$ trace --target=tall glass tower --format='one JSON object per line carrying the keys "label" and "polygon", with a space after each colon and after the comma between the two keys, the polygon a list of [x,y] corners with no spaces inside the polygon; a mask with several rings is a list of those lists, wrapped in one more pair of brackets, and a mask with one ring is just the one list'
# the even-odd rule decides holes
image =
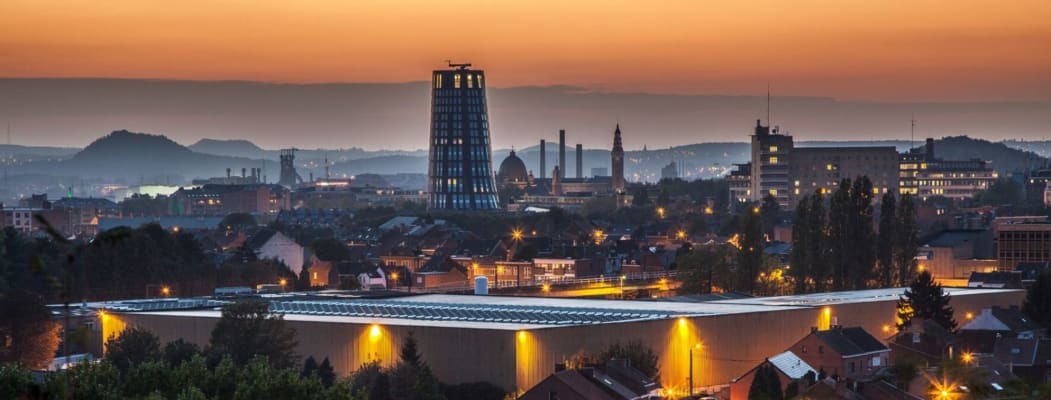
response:
{"label": "tall glass tower", "polygon": [[484,71],[469,69],[471,64],[450,64],[450,70],[434,70],[432,78],[432,98],[428,176],[430,194],[428,207],[432,209],[459,210],[488,210],[498,208],[495,180],[492,164],[489,124],[485,91]]}

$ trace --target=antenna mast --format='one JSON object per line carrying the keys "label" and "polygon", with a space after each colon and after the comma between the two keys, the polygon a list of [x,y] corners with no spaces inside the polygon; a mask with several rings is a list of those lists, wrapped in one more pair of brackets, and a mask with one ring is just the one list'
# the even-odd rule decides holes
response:
{"label": "antenna mast", "polygon": [[911,149],[915,147],[914,142],[914,141],[915,119],[913,114],[910,120],[911,127],[910,128],[910,151],[911,153]]}
{"label": "antenna mast", "polygon": [[767,93],[767,121],[768,127],[772,126],[771,121],[770,115],[771,111],[770,103],[771,104],[770,86],[768,82]]}

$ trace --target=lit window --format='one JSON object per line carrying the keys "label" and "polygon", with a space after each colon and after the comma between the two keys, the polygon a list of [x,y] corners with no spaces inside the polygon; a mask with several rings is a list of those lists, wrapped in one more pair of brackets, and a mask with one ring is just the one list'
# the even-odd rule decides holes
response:
{"label": "lit window", "polygon": [[794,181],[794,185],[798,187],[799,185],[800,187],[800,182],[801,181],[798,180]]}
{"label": "lit window", "polygon": [[801,189],[797,188],[794,191],[795,196],[800,194],[800,190]]}
{"label": "lit window", "polygon": [[827,164],[826,167],[826,169],[830,171],[834,168],[832,164]]}
{"label": "lit window", "polygon": [[459,89],[461,86],[461,78],[460,74],[454,74],[454,88]]}
{"label": "lit window", "polygon": [[778,146],[770,146],[769,148],[769,152],[774,153],[778,152]]}
{"label": "lit window", "polygon": [[772,164],[777,164],[779,160],[778,157],[774,156],[773,156],[769,158],[769,163]]}
{"label": "lit window", "polygon": [[483,86],[483,76],[479,74],[478,76],[477,74],[477,86],[478,88],[482,88]]}
{"label": "lit window", "polygon": [[777,196],[778,192],[776,189],[770,189],[769,191],[770,195],[775,196]]}
{"label": "lit window", "polygon": [[467,87],[469,88],[473,88],[473,77],[470,73],[466,75],[467,79]]}

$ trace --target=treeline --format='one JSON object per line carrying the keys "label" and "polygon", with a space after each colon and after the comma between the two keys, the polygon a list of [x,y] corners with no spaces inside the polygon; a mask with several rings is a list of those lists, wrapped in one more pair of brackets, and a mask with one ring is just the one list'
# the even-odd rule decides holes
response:
{"label": "treeline", "polygon": [[3,363],[0,367],[0,399],[148,399],[199,400],[210,399],[381,400],[503,399],[506,394],[502,389],[484,382],[444,386],[433,374],[420,354],[412,335],[402,344],[399,361],[389,368],[383,368],[378,361],[365,364],[347,378],[338,380],[327,357],[319,364],[311,357],[301,364],[293,351],[296,346],[295,331],[287,325],[281,316],[270,314],[266,302],[243,302],[226,305],[207,345],[204,349],[181,339],[162,345],[157,336],[146,330],[130,328],[107,341],[107,354],[100,362],[79,364],[66,371],[48,374],[41,382],[32,380],[29,370],[16,363]]}
{"label": "treeline", "polygon": [[817,192],[803,197],[796,207],[792,236],[792,250],[790,256],[790,271],[797,293],[821,292],[831,290],[851,290],[881,287],[906,286],[916,275],[917,234],[916,207],[913,197],[905,194],[899,199],[890,191],[881,197],[878,231],[874,225],[873,186],[867,177],[861,177],[853,181],[844,178],[828,198]]}
{"label": "treeline", "polygon": [[185,232],[171,232],[152,222],[136,228],[120,227],[100,233],[90,241],[70,240],[53,233],[45,236],[26,236],[11,228],[0,231],[0,292],[13,288],[27,289],[42,294],[47,302],[63,302],[66,297],[73,302],[162,296],[161,287],[167,287],[171,296],[209,295],[216,286],[253,286],[258,283],[276,283],[281,277],[294,282],[295,276],[286,266],[271,260],[256,260],[249,250],[221,263],[217,253],[206,252],[196,235]]}

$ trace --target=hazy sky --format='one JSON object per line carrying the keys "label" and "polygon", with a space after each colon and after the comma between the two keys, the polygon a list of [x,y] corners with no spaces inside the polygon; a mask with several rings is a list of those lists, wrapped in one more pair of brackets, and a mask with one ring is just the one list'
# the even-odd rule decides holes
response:
{"label": "hazy sky", "polygon": [[990,1],[952,0],[926,1],[558,1],[346,1],[280,1],[4,0],[0,2],[0,77],[104,77],[209,80],[250,80],[304,83],[329,82],[402,82],[423,80],[446,59],[469,61],[487,70],[488,80],[495,87],[567,84],[601,91],[688,94],[762,94],[770,82],[776,94],[859,100],[910,101],[1051,100],[1051,0]]}

